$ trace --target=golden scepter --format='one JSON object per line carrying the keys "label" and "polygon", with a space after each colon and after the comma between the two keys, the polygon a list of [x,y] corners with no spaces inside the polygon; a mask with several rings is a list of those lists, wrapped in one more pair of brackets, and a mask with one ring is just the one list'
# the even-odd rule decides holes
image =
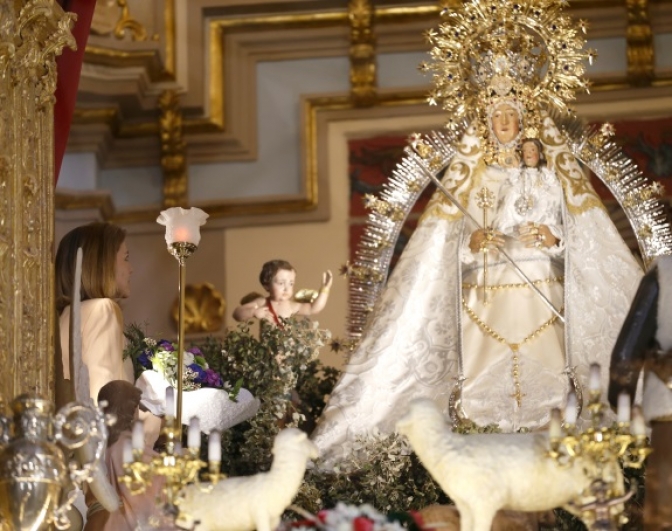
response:
{"label": "golden scepter", "polygon": [[484,187],[476,194],[477,206],[483,210],[483,229],[485,236],[485,241],[481,242],[480,250],[483,252],[483,303],[487,305],[487,276],[488,250],[487,243],[492,240],[492,228],[488,227],[487,216],[488,209],[493,207],[495,202],[495,197],[493,192],[486,187]]}

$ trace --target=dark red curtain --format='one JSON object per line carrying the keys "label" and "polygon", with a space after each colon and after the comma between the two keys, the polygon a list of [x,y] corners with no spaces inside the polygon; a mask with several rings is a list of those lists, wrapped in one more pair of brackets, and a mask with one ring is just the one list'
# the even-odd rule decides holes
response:
{"label": "dark red curtain", "polygon": [[63,158],[65,152],[74,111],[84,54],[88,39],[96,0],[58,0],[58,2],[65,11],[75,13],[77,17],[72,32],[77,44],[76,52],[66,47],[56,61],[57,67],[57,82],[55,94],[56,102],[54,111],[55,177],[55,182],[57,182]]}

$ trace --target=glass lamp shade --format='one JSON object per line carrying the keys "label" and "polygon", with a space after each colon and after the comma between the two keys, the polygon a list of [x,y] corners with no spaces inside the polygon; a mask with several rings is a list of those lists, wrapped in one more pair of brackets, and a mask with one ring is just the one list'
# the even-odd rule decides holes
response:
{"label": "glass lamp shade", "polygon": [[201,237],[200,232],[200,226],[205,224],[208,214],[202,210],[194,207],[187,209],[179,207],[173,207],[166,210],[162,211],[157,219],[157,223],[166,226],[165,240],[169,246],[177,242],[190,243],[198,246]]}

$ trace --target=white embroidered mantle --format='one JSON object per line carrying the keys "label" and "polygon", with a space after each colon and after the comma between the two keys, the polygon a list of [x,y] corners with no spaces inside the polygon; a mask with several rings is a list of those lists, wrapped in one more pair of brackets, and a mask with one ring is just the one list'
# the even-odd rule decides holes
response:
{"label": "white embroidered mantle", "polygon": [[[567,383],[561,350],[563,343],[580,380],[586,384],[589,364],[596,361],[602,365],[603,386],[606,390],[610,353],[640,279],[641,270],[615,228],[554,125],[548,118],[542,139],[551,170],[557,174],[564,192],[562,217],[566,236],[565,251],[556,257],[539,250],[511,248],[528,272],[542,280],[564,273],[564,285],[547,283],[548,294],[557,306],[564,306],[566,325],[555,324],[528,345],[520,373],[523,401],[519,409],[512,394],[511,349],[487,336],[462,311],[460,288],[470,273],[468,266],[462,272],[463,241],[474,227],[465,228],[465,221],[459,211],[440,196],[434,196],[381,294],[362,339],[333,392],[313,438],[328,463],[349,452],[347,443],[375,428],[390,433],[412,398],[431,397],[446,414],[449,396],[458,376],[458,357],[463,356],[466,380],[463,398],[464,411],[479,424],[497,423],[506,432],[522,426],[537,428],[547,424],[551,407],[564,405]],[[472,197],[486,181],[503,182],[502,170],[484,167],[473,131],[467,132],[443,182],[477,218],[482,215]],[[505,321],[487,323],[515,342],[549,318],[547,309],[540,310],[538,299],[523,310],[517,300],[506,301],[495,317]],[[499,274],[493,264],[489,273],[497,283],[506,283],[513,278],[503,265]]]}

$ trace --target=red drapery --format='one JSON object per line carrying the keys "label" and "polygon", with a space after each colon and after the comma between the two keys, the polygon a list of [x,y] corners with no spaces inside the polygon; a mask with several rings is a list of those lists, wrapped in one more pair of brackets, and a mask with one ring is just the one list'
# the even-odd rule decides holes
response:
{"label": "red drapery", "polygon": [[76,52],[66,47],[56,61],[57,67],[57,82],[55,94],[56,102],[54,110],[55,182],[57,182],[67,143],[76,102],[77,94],[84,54],[90,30],[96,0],[58,0],[58,2],[65,11],[74,13],[78,16],[72,31],[77,44]]}

